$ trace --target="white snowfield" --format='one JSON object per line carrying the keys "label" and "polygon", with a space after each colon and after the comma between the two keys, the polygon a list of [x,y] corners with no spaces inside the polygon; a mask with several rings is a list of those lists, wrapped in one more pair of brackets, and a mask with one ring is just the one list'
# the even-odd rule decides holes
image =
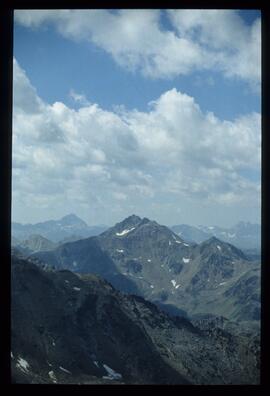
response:
{"label": "white snowfield", "polygon": [[228,282],[223,282],[219,283],[219,285],[223,285],[227,283]]}
{"label": "white snowfield", "polygon": [[122,249],[116,249],[117,252],[122,253],[125,251]]}
{"label": "white snowfield", "polygon": [[[182,242],[178,240],[175,240],[175,243],[181,244]],[[187,246],[189,245],[183,244]]]}
{"label": "white snowfield", "polygon": [[184,263],[189,263],[190,259],[191,258],[187,258],[183,257],[182,260]]}
{"label": "white snowfield", "polygon": [[81,289],[77,287],[73,287],[73,290],[78,291],[82,290]]}
{"label": "white snowfield", "polygon": [[146,260],[149,262],[151,262],[151,259]]}
{"label": "white snowfield", "polygon": [[23,371],[28,372],[29,368],[30,367],[28,362],[24,359],[20,357],[19,357],[17,361],[16,366],[22,370]]}
{"label": "white snowfield", "polygon": [[185,246],[189,246],[189,244],[184,243]]}
{"label": "white snowfield", "polygon": [[103,366],[107,372],[108,376],[103,376],[104,379],[112,379],[110,380],[117,379],[121,379],[122,377],[122,375],[121,374],[116,372],[111,368],[108,365],[104,364],[103,365]]}
{"label": "white snowfield", "polygon": [[218,250],[222,251],[221,250],[221,248],[218,244],[217,246]]}
{"label": "white snowfield", "polygon": [[125,229],[122,231],[118,233],[117,231],[116,235],[118,236],[122,236],[127,234],[136,228],[134,227],[130,228],[132,229]]}

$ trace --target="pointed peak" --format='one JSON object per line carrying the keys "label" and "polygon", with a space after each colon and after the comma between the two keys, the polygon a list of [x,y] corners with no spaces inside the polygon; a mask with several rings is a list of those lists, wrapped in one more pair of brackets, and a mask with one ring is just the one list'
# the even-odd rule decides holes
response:
{"label": "pointed peak", "polygon": [[130,215],[132,216],[129,216],[119,223],[117,224],[126,225],[132,225],[132,226],[136,225],[140,223],[142,219],[138,216],[134,214]]}
{"label": "pointed peak", "polygon": [[201,243],[201,246],[210,246],[218,244],[219,245],[226,245],[226,243],[217,238],[218,237],[213,236],[211,237],[210,238],[206,240]]}
{"label": "pointed peak", "polygon": [[82,224],[80,223],[86,224],[83,220],[79,218],[76,214],[72,213],[71,214],[65,215],[65,216],[60,219],[62,220],[60,220],[62,224]]}

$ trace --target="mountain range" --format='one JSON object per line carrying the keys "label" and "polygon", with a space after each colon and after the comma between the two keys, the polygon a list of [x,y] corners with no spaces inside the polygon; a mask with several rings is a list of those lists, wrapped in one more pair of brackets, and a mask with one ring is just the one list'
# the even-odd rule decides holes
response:
{"label": "mountain range", "polygon": [[[12,222],[12,241],[14,246],[18,245],[23,241],[31,239],[33,235],[38,235],[55,243],[60,243],[67,242],[98,235],[110,227],[103,225],[90,226],[84,221],[74,214],[69,214],[58,220],[51,220],[34,224],[21,224],[16,222]],[[254,224],[247,222],[241,222],[230,228],[224,228],[216,226],[193,226],[185,224],[176,225],[169,227],[175,233],[187,242],[200,243],[214,236],[222,241],[230,243],[246,252],[250,257],[260,259],[261,232],[261,228],[259,224]]]}
{"label": "mountain range", "polygon": [[44,222],[40,222],[35,224],[21,224],[16,222],[12,222],[12,237],[15,238],[14,242],[20,242],[28,239],[33,235],[39,235],[53,242],[58,243],[64,241],[72,240],[76,240],[88,237],[93,235],[97,235],[105,230],[108,227],[103,225],[92,226],[88,226],[87,223],[74,214],[69,214],[58,220],[49,220]]}
{"label": "mountain range", "polygon": [[28,259],[42,266],[51,266],[56,269],[66,269],[82,274],[92,273],[101,276],[122,292],[136,294],[156,304],[165,311],[175,315],[190,317],[214,315],[220,315],[232,320],[260,323],[260,261],[250,260],[241,250],[230,244],[213,237],[199,244],[187,242],[169,228],[149,219],[132,215],[97,236],[62,244],[49,251],[40,251],[30,255]]}
{"label": "mountain range", "polygon": [[[185,385],[198,384],[259,384],[260,350],[259,332],[251,331],[237,323],[222,317],[197,318],[192,321],[182,317],[168,315],[155,305],[136,295],[124,294],[117,290],[108,282],[93,274],[76,274],[67,270],[56,271],[49,267],[43,269],[27,260],[17,258],[13,255],[11,272],[12,280],[11,317],[12,338],[11,363],[13,383],[44,384],[181,384]],[[120,238],[131,233],[130,228],[121,229],[120,223],[115,230]],[[134,227],[140,226],[133,217]],[[126,221],[125,226],[130,227],[130,223]]]}
{"label": "mountain range", "polygon": [[173,231],[187,241],[191,242],[200,243],[208,239],[213,236],[225,242],[231,243],[238,248],[251,251],[251,249],[255,249],[260,251],[261,243],[261,226],[258,224],[254,224],[247,222],[242,221],[230,228],[224,228],[216,226],[194,226],[183,224],[179,225],[175,225],[171,227],[172,231]]}

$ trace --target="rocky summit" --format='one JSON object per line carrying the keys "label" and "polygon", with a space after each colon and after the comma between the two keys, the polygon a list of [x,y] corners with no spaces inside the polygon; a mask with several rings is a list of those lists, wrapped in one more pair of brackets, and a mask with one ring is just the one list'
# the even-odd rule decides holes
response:
{"label": "rocky summit", "polygon": [[12,257],[12,339],[11,362],[13,383],[76,384],[257,384],[259,380],[259,338],[257,333],[244,330],[237,324],[221,317],[198,318],[192,322],[185,318],[166,314],[155,305],[136,295],[124,294],[117,290],[108,282],[93,274],[78,274],[65,270],[56,271],[49,267],[45,270],[30,261]]}

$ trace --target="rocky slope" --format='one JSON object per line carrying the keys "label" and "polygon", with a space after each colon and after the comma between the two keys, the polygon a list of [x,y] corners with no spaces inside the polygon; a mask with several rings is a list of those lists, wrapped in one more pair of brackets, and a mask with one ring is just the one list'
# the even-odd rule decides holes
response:
{"label": "rocky slope", "polygon": [[141,297],[123,294],[113,288],[109,283],[94,275],[77,275],[69,271],[44,270],[30,262],[13,257],[12,268],[12,347],[11,358],[13,383],[26,383],[135,384],[249,384],[259,383],[259,341],[257,335],[250,336],[240,331],[237,335],[217,324],[213,325],[200,321],[198,325],[182,318],[171,317]]}

